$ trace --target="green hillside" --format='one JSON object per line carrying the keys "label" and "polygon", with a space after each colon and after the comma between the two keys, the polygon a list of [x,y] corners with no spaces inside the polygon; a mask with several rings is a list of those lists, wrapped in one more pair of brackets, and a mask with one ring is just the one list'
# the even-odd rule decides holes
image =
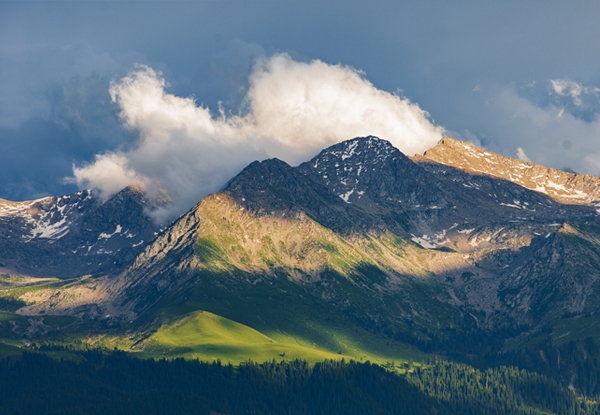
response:
{"label": "green hillside", "polygon": [[249,327],[205,311],[200,311],[192,313],[169,324],[164,324],[153,334],[141,344],[135,346],[143,351],[143,355],[154,356],[179,356],[207,361],[219,360],[236,364],[250,360],[259,362],[275,360],[289,360],[302,359],[313,363],[329,359],[349,358],[350,356],[334,353],[315,347],[304,346],[295,341],[291,343],[275,340]]}

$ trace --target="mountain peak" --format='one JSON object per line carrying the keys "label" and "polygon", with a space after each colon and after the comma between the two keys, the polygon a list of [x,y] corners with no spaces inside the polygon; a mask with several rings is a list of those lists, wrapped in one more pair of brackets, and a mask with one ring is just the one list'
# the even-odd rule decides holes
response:
{"label": "mountain peak", "polygon": [[338,160],[343,162],[347,159],[364,159],[366,155],[374,156],[381,160],[389,156],[396,156],[401,153],[389,142],[374,136],[367,136],[365,137],[359,137],[341,142],[323,150],[318,156],[313,159],[315,163],[312,167],[317,168],[320,163],[334,160]]}
{"label": "mountain peak", "polygon": [[507,180],[531,190],[544,194],[559,202],[567,204],[589,204],[595,206],[600,206],[600,179],[594,176],[567,172],[500,155],[490,152],[471,144],[447,137],[443,137],[437,145],[423,154],[414,156],[412,160],[418,163],[434,162],[476,174],[483,174]]}
{"label": "mountain peak", "polygon": [[254,161],[244,169],[227,184],[224,189],[234,194],[242,189],[247,190],[251,187],[254,192],[263,192],[267,190],[271,187],[280,183],[289,183],[294,181],[293,172],[293,168],[283,161],[276,158],[260,161]]}
{"label": "mountain peak", "polygon": [[11,202],[0,200],[0,257],[5,267],[14,271],[31,275],[56,276],[64,278],[87,274],[103,272],[111,272],[137,255],[144,247],[148,243],[155,239],[155,232],[159,229],[145,212],[149,207],[143,189],[133,186],[125,188],[104,203],[94,196],[94,192],[85,190],[69,195],[48,197],[31,201],[19,202]]}
{"label": "mountain peak", "polygon": [[382,203],[402,203],[406,209],[410,206],[427,205],[434,200],[443,204],[434,177],[412,161],[388,141],[372,136],[354,138],[334,145],[324,150],[311,160],[299,166],[299,170],[308,175],[315,181],[322,184],[347,203],[355,203],[367,205],[376,200]]}

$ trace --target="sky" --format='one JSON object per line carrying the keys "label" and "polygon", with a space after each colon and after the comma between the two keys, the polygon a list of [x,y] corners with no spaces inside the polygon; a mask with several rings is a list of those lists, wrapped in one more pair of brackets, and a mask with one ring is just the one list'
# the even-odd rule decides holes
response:
{"label": "sky", "polygon": [[599,2],[583,1],[376,1],[227,0],[213,1],[0,1],[0,199],[27,200],[94,187],[105,200],[130,182],[144,185],[151,195],[167,193],[172,203],[156,216],[163,221],[186,211],[204,196],[220,189],[250,162],[275,157],[294,165],[310,159],[325,147],[345,139],[372,134],[388,140],[409,156],[429,149],[444,135],[463,140],[504,155],[574,172],[600,175],[600,47]]}

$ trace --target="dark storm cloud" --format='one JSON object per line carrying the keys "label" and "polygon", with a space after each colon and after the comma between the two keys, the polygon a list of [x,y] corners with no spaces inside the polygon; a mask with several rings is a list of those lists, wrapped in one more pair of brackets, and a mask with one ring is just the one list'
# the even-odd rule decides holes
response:
{"label": "dark storm cloud", "polygon": [[32,118],[20,125],[18,129],[13,129],[6,127],[0,127],[0,144],[3,156],[0,165],[0,187],[1,197],[13,200],[21,200],[32,199],[53,194],[69,193],[63,190],[75,191],[77,189],[72,186],[66,187],[61,184],[59,178],[70,173],[71,167],[70,160],[66,159],[63,149],[64,142],[60,142],[61,139],[67,138],[56,125],[40,118]]}
{"label": "dark storm cloud", "polygon": [[93,158],[95,154],[112,149],[127,148],[135,139],[135,135],[124,129],[118,116],[118,107],[112,102],[108,90],[110,82],[96,75],[83,79],[75,76],[65,84],[47,88],[46,94],[40,96],[48,107],[47,115],[43,117],[33,116],[15,126],[0,126],[0,144],[3,161],[0,165],[0,197],[16,200],[30,199],[48,195],[69,193],[78,190],[74,185],[65,183],[63,178],[71,175],[73,166]]}
{"label": "dark storm cloud", "polygon": [[221,101],[223,107],[230,111],[235,111],[242,107],[244,98],[247,92],[248,82],[252,67],[256,59],[267,55],[266,51],[260,45],[248,43],[236,38],[222,45],[222,49],[218,51],[201,67],[195,73],[185,91],[181,91],[185,95],[192,95],[197,98],[198,102],[215,109]]}
{"label": "dark storm cloud", "polygon": [[110,80],[120,81],[139,62],[161,72],[170,85],[165,91],[179,97],[191,97],[217,115],[219,102],[232,114],[245,110],[241,107],[248,88],[248,78],[255,58],[286,52],[298,63],[318,59],[329,64],[341,63],[363,71],[377,89],[399,93],[430,113],[434,120],[457,138],[483,144],[490,149],[516,158],[518,150],[535,162],[599,174],[600,145],[596,143],[598,106],[593,93],[580,94],[582,105],[575,103],[570,89],[562,95],[551,89],[551,81],[566,80],[588,88],[600,87],[600,54],[594,40],[600,38],[600,5],[593,2],[382,2],[313,2],[0,2],[0,141],[5,151],[0,152],[1,198],[26,198],[65,190],[60,180],[72,173],[71,164],[92,163],[98,154],[128,149],[136,137],[124,129],[107,94]]}

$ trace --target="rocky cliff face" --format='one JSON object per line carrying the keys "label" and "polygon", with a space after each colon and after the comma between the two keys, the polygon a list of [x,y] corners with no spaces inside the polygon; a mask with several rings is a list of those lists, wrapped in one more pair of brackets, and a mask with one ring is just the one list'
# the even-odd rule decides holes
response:
{"label": "rocky cliff face", "polygon": [[128,187],[103,203],[95,197],[91,191],[83,191],[70,195],[58,197],[51,197],[25,202],[13,202],[0,200],[0,262],[7,272],[16,272],[33,276],[69,278],[90,274],[109,273],[121,268],[135,258],[147,244],[154,240],[159,229],[144,210],[149,207],[142,190],[134,187]]}
{"label": "rocky cliff face", "polygon": [[[388,142],[374,137],[367,137],[346,141],[324,150],[312,160],[299,166],[299,170],[314,181],[322,185],[346,202],[377,218],[371,221],[380,224],[429,248],[445,246],[448,242],[460,240],[467,230],[493,227],[497,224],[540,223],[552,223],[569,218],[580,220],[596,217],[595,207],[585,203],[575,206],[562,204],[547,195],[527,188],[504,178],[470,170],[463,166],[472,166],[474,162],[464,163],[460,169],[452,165],[453,157],[445,164],[418,157],[413,160],[405,156]],[[463,144],[452,140],[458,153]],[[445,146],[451,139],[443,139],[439,146]],[[506,165],[519,162],[505,158]],[[471,160],[468,155],[463,155],[464,160]]]}
{"label": "rocky cliff face", "polygon": [[449,202],[435,177],[417,165],[388,142],[372,136],[345,141],[327,148],[310,161],[303,164],[297,169],[315,181],[322,184],[347,203],[351,203],[366,206],[376,203],[381,204],[394,203],[395,206],[405,210],[443,209],[449,206]]}

